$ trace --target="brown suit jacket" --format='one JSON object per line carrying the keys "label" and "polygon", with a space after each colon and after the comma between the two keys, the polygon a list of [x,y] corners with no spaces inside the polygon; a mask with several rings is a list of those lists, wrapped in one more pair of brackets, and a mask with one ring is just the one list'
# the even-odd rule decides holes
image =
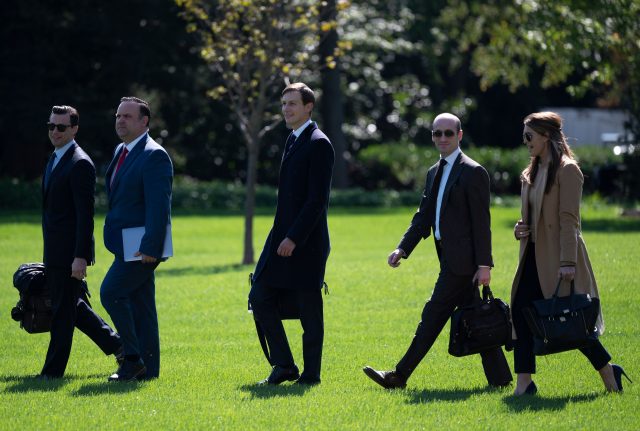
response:
{"label": "brown suit jacket", "polygon": [[[581,232],[580,206],[583,182],[583,174],[574,160],[563,157],[554,182],[548,193],[544,193],[544,186],[540,188],[534,199],[543,203],[531,206],[539,208],[538,214],[529,214],[529,201],[530,185],[523,181],[521,196],[521,208],[522,220],[527,224],[533,219],[536,225],[534,242],[537,268],[542,292],[545,298],[552,297],[558,282],[558,273],[560,265],[576,265],[575,284],[576,292],[589,294],[594,297],[598,297],[598,291],[593,271]],[[513,303],[522,272],[528,238],[520,240],[519,264],[513,282],[510,302]],[[561,283],[560,296],[569,295],[570,283]],[[597,325],[601,333],[605,329],[601,313]],[[542,184],[546,184],[546,178],[541,178]]]}
{"label": "brown suit jacket", "polygon": [[[440,214],[440,227],[442,251],[439,257],[447,262],[447,266],[455,275],[473,275],[479,265],[492,266],[490,218],[490,183],[487,171],[475,161],[461,153],[452,166],[444,191]],[[407,258],[422,238],[426,239],[434,228],[434,216],[427,211],[431,200],[437,199],[437,189],[431,195],[431,190],[438,164],[437,163],[429,169],[421,203],[398,247],[405,251]]]}

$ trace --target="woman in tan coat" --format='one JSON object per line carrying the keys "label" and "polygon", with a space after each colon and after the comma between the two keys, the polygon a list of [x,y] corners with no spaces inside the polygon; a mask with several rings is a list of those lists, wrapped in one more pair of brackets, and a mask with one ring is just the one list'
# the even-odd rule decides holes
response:
{"label": "woman in tan coat", "polygon": [[[515,334],[514,353],[514,369],[518,376],[514,395],[535,394],[538,390],[531,377],[536,370],[532,336],[524,318],[523,309],[532,306],[532,301],[552,297],[560,277],[566,281],[562,283],[559,296],[569,295],[570,280],[575,280],[576,293],[587,293],[594,297],[599,297],[596,283],[580,228],[580,208],[583,180],[583,175],[563,134],[561,116],[552,112],[532,113],[524,119],[523,140],[531,155],[531,161],[522,174],[521,210],[522,218],[515,226],[514,235],[520,243],[520,258],[511,293],[512,315]],[[622,391],[621,374],[626,375],[620,365],[610,364],[611,357],[599,341],[594,345],[580,349],[599,373],[608,391]],[[604,324],[600,314],[597,323],[597,329],[602,335]]]}

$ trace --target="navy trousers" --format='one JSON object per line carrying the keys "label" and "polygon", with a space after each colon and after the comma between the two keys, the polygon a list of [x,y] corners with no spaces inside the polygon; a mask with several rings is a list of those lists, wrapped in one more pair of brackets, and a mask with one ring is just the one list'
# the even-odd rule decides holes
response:
{"label": "navy trousers", "polygon": [[144,362],[147,368],[146,378],[154,378],[159,376],[160,362],[160,354],[158,321],[155,300],[155,277],[154,272],[159,263],[144,264],[139,261],[127,262],[116,257],[103,280],[100,293],[101,297],[101,302],[111,317],[122,340],[125,355],[139,355]]}
{"label": "navy trousers", "polygon": [[320,380],[321,363],[324,333],[322,289],[286,289],[268,288],[258,281],[253,283],[249,298],[255,318],[261,326],[268,344],[273,364],[285,367],[290,367],[294,366],[294,360],[282,322],[282,318],[278,311],[278,295],[288,295],[297,299],[303,333],[302,340],[304,367],[301,377],[312,380]]}

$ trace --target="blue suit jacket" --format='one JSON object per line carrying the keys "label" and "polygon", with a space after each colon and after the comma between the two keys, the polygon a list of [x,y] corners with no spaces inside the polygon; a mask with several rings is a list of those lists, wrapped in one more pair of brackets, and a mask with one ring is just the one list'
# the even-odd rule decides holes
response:
{"label": "blue suit jacket", "polygon": [[145,231],[139,250],[143,254],[157,258],[161,258],[167,226],[170,222],[173,169],[171,159],[165,150],[145,133],[126,158],[111,185],[110,182],[112,173],[124,148],[124,143],[119,144],[106,173],[106,184],[108,199],[108,213],[105,220],[104,231],[104,242],[107,249],[119,258],[123,258],[122,228],[145,226]]}

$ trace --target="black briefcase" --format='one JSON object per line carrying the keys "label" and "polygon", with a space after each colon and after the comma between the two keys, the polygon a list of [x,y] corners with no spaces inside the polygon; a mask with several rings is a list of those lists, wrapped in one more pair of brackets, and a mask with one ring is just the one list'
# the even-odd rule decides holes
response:
{"label": "black briefcase", "polygon": [[559,280],[556,290],[551,298],[533,301],[533,307],[524,308],[525,319],[533,335],[533,353],[540,356],[586,347],[598,340],[598,332],[595,325],[599,313],[600,305],[598,298],[593,298],[587,294],[575,294],[575,281],[571,281],[570,295],[565,297],[558,297],[561,280]]}
{"label": "black briefcase", "polygon": [[508,350],[512,350],[512,326],[509,307],[505,302],[493,296],[489,286],[483,286],[482,298],[478,295],[473,303],[456,309],[451,318],[451,326],[448,352],[452,355],[459,357],[475,354],[503,346]]}

